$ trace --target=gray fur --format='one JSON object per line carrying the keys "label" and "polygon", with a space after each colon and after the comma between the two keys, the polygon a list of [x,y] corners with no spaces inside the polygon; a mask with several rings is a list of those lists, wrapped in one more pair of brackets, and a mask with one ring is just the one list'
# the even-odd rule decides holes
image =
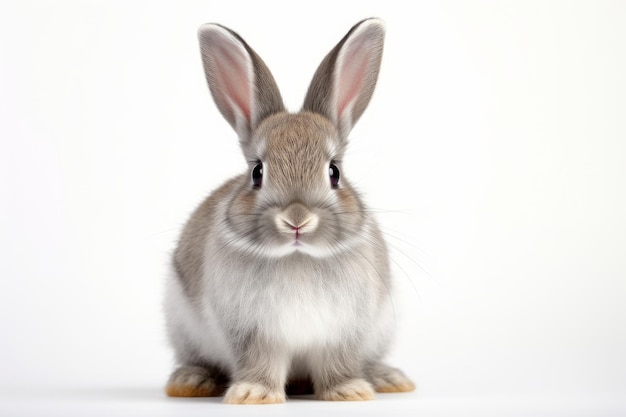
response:
{"label": "gray fur", "polygon": [[[343,177],[338,188],[331,188],[327,169],[331,161],[340,167],[346,143],[341,124],[314,106],[295,115],[284,112],[280,95],[268,69],[239,35],[218,25],[204,25],[199,34],[208,83],[221,112],[239,134],[242,148],[251,168],[262,161],[264,169],[262,187],[253,188],[249,171],[229,181],[208,197],[192,215],[184,229],[173,258],[172,278],[168,283],[165,308],[169,335],[180,367],[171,376],[167,390],[171,396],[219,395],[222,384],[231,383],[224,400],[229,403],[271,403],[285,401],[285,385],[314,386],[317,398],[331,400],[360,400],[373,398],[373,390],[406,391],[413,385],[401,372],[381,363],[392,337],[393,319],[390,295],[391,283],[386,245],[377,225],[357,193]],[[248,81],[256,96],[242,103],[240,97],[227,96],[241,85],[218,85],[222,82],[238,82],[215,73],[210,67],[224,58],[237,74],[244,74],[247,63],[253,62],[255,78]],[[369,62],[380,63],[381,48],[371,48],[370,41],[382,44],[382,24],[370,20],[365,31],[355,26],[329,56],[337,56],[354,32],[363,37]],[[362,85],[350,114],[352,124],[361,115],[373,90],[375,77]],[[316,92],[335,87],[317,74],[311,85]],[[326,73],[330,57],[323,62],[318,73]],[[367,68],[368,74],[377,74],[378,69]]]}

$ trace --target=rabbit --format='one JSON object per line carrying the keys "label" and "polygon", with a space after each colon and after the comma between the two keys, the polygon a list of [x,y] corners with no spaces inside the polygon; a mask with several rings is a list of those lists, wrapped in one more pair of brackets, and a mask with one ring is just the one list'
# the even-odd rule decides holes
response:
{"label": "rabbit", "polygon": [[383,21],[373,18],[358,22],[323,60],[313,77],[300,113],[287,113],[274,78],[262,60],[238,34],[220,24],[202,24],[198,32],[204,69],[212,97],[222,115],[236,132],[249,168],[217,189],[195,211],[184,228],[173,256],[171,277],[167,281],[165,308],[168,336],[175,352],[178,367],[171,375],[165,390],[172,397],[223,396],[226,404],[261,404],[285,402],[287,393],[314,393],[319,400],[371,400],[376,392],[408,392],[416,387],[402,372],[381,362],[390,345],[394,324],[389,261],[386,244],[377,223],[343,174],[342,163],[349,133],[368,105],[376,84],[382,55],[385,30]]}

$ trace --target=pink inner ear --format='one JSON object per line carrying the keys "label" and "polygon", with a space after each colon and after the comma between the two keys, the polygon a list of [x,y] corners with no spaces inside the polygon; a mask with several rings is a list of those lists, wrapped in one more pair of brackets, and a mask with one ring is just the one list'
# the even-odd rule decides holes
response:
{"label": "pink inner ear", "polygon": [[345,111],[353,101],[357,99],[361,91],[365,77],[369,67],[370,55],[368,52],[368,48],[364,46],[365,40],[360,40],[356,39],[350,44],[348,52],[347,50],[342,58],[341,66],[338,70],[338,82],[337,86],[338,92],[337,111],[338,119],[341,120],[344,116]]}
{"label": "pink inner ear", "polygon": [[215,70],[218,83],[222,89],[222,93],[230,100],[231,104],[236,106],[249,123],[251,119],[251,80],[249,80],[248,65],[246,58],[237,50],[233,50],[220,46],[216,54],[219,58],[215,60]]}

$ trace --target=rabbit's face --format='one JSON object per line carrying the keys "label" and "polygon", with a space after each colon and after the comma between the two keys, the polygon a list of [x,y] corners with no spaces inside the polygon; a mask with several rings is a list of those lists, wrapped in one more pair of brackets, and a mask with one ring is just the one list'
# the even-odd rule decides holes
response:
{"label": "rabbit's face", "polygon": [[329,256],[351,248],[354,239],[362,234],[364,215],[360,200],[343,178],[341,172],[341,158],[345,147],[332,123],[322,116],[307,112],[296,114],[279,113],[264,120],[248,143],[244,143],[244,152],[249,163],[249,174],[245,188],[234,201],[231,207],[231,226],[241,246],[253,252],[273,257],[284,256],[299,252],[318,257]]}

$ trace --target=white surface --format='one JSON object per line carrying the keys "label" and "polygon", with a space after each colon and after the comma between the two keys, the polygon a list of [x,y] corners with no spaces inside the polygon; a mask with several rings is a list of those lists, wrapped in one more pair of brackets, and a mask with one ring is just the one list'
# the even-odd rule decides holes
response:
{"label": "white surface", "polygon": [[188,399],[169,399],[161,396],[159,390],[126,388],[94,390],[77,389],[62,391],[51,391],[14,395],[3,403],[2,415],[16,417],[37,415],[70,417],[126,415],[155,417],[166,416],[288,416],[315,417],[323,415],[351,416],[426,416],[511,417],[608,416],[624,416],[624,402],[609,398],[574,398],[462,397],[445,398],[439,397],[424,397],[414,393],[404,395],[382,394],[374,401],[351,403],[315,401],[309,397],[300,397],[278,405],[252,405],[242,406],[222,404],[218,398]]}
{"label": "white surface", "polygon": [[617,415],[626,413],[626,325],[626,122],[626,4],[619,2],[432,2],[403,6],[390,2],[320,2],[305,10],[276,2],[39,2],[5,2],[0,5],[0,387],[0,415],[140,415],[241,413],[210,400],[166,400],[160,392],[173,363],[164,336],[160,305],[168,257],[182,222],[206,193],[245,167],[235,137],[211,101],[202,72],[195,31],[200,24],[214,20],[236,29],[261,55],[275,75],[288,107],[297,110],[317,63],[357,20],[374,14],[386,20],[388,32],[380,82],[369,109],[354,130],[345,175],[355,181],[379,216],[393,249],[397,283],[398,339],[390,360],[417,380],[418,393],[383,397],[368,404],[325,404],[299,400],[271,409],[273,413],[317,415],[324,409],[344,414],[467,415]]}

